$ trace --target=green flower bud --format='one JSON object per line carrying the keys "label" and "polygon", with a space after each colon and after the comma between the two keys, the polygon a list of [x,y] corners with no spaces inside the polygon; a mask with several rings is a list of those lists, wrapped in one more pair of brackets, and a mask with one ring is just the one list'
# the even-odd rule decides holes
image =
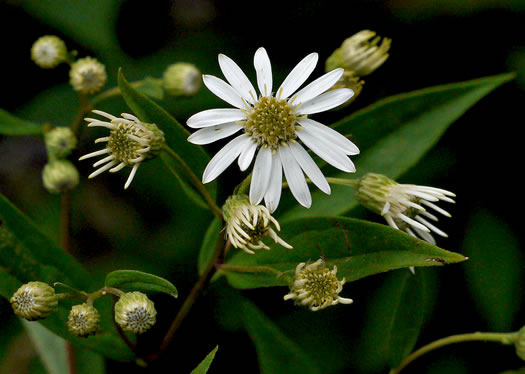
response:
{"label": "green flower bud", "polygon": [[79,174],[75,166],[70,162],[66,160],[52,160],[43,168],[42,176],[43,184],[47,191],[54,194],[59,194],[65,191],[70,190],[77,186],[79,182]]}
{"label": "green flower bud", "polygon": [[156,311],[153,302],[143,293],[136,291],[132,292],[126,293],[120,297],[119,301],[115,305],[115,320],[120,327],[125,331],[131,332],[135,334],[140,334],[145,332],[151,328],[156,322]]}
{"label": "green flower bud", "polygon": [[107,80],[107,76],[104,65],[94,58],[88,57],[77,60],[71,67],[70,74],[70,83],[75,90],[82,94],[92,94],[101,90]]}
{"label": "green flower bud", "polygon": [[37,282],[30,282],[21,286],[14,294],[10,300],[13,309],[16,315],[27,320],[32,321],[45,318],[56,310],[58,306],[58,301],[54,289],[45,283],[36,281]]}
{"label": "green flower bud", "polygon": [[40,38],[34,43],[31,49],[31,58],[36,64],[42,68],[53,68],[67,60],[67,49],[64,42],[59,37],[47,35]]}
{"label": "green flower bud", "polygon": [[523,327],[518,331],[518,335],[517,338],[514,343],[518,357],[525,361],[525,327]]}
{"label": "green flower bud", "polygon": [[164,89],[169,95],[178,96],[184,95],[189,96],[193,95],[198,92],[201,85],[201,74],[198,68],[191,64],[187,63],[177,63],[169,66],[163,74],[163,85]]}
{"label": "green flower bud", "polygon": [[83,304],[73,306],[69,314],[67,323],[69,331],[74,335],[80,337],[88,337],[88,336],[96,333],[100,320],[100,315],[97,309],[91,305],[85,303]]}
{"label": "green flower bud", "polygon": [[50,158],[63,158],[67,157],[76,146],[77,140],[71,129],[67,127],[57,127],[46,133],[45,132],[44,138],[49,157]]}

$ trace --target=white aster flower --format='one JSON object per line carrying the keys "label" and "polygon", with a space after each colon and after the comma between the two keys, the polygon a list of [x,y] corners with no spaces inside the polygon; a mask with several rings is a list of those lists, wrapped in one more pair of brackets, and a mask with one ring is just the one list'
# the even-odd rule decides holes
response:
{"label": "white aster flower", "polygon": [[239,248],[250,254],[254,254],[254,249],[271,249],[262,241],[266,237],[270,237],[277,243],[289,249],[294,248],[279,237],[273,227],[280,232],[280,226],[278,222],[270,213],[267,208],[261,205],[252,205],[246,195],[233,195],[228,198],[223,208],[223,212],[226,223],[226,230],[227,236],[234,247]]}
{"label": "white aster flower", "polygon": [[345,70],[337,69],[322,76],[297,92],[299,87],[306,81],[316,66],[318,59],[317,52],[306,56],[290,73],[274,94],[270,61],[265,48],[260,48],[255,52],[254,63],[260,93],[259,97],[250,81],[234,61],[221,53],[218,58],[220,67],[228,83],[214,76],[203,74],[203,82],[215,95],[232,105],[236,109],[213,109],[200,112],[189,118],[187,122],[189,127],[200,129],[187,139],[194,144],[208,144],[236,133],[242,130],[242,134],[234,138],[213,157],[204,171],[203,182],[207,183],[215,179],[237,158],[239,167],[243,171],[248,168],[255,157],[249,195],[252,204],[257,205],[263,200],[271,213],[277,208],[281,195],[283,170],[293,195],[302,206],[311,207],[311,196],[304,174],[323,192],[330,194],[330,187],[319,168],[297,139],[298,138],[317,155],[333,166],[346,172],[354,172],[356,168],[348,156],[358,154],[360,150],[344,136],[326,126],[306,117],[311,114],[325,111],[341,105],[352,97],[353,91],[345,88],[328,91],[341,77]]}
{"label": "white aster flower", "polygon": [[108,156],[96,162],[93,167],[102,166],[87,177],[92,178],[107,170],[112,173],[120,170],[127,166],[131,166],[132,169],[126,182],[124,188],[127,189],[132,181],[140,164],[148,158],[156,156],[160,151],[164,142],[164,133],[154,124],[144,123],[131,114],[123,113],[121,119],[110,114],[97,110],[93,110],[93,112],[109,119],[111,122],[88,118],[84,119],[89,122],[88,127],[104,127],[110,130],[109,136],[97,139],[94,143],[104,142],[108,142],[104,149],[90,153],[81,157],[79,160],[83,160],[89,158],[101,155],[109,154]]}
{"label": "white aster flower", "polygon": [[325,265],[324,260],[320,259],[311,264],[299,263],[296,268],[296,275],[289,294],[284,296],[284,300],[294,299],[297,304],[308,307],[312,311],[316,311],[339,303],[346,304],[351,304],[354,300],[340,297],[339,295],[345,282],[345,277],[340,282],[337,278],[337,265],[330,271]]}
{"label": "white aster flower", "polygon": [[382,215],[390,226],[396,229],[404,231],[414,237],[418,237],[432,244],[436,244],[431,232],[443,237],[449,236],[427,220],[439,221],[435,215],[426,210],[430,208],[444,216],[451,217],[448,212],[434,204],[440,200],[452,203],[455,201],[450,197],[455,197],[454,193],[442,189],[431,187],[408,184],[400,184],[383,175],[368,173],[359,180],[359,184],[356,190],[356,198],[363,206],[376,213]]}

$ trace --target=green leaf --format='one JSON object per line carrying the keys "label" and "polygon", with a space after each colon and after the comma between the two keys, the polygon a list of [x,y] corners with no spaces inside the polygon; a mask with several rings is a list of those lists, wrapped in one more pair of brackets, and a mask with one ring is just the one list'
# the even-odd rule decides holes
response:
{"label": "green leaf", "polygon": [[464,261],[466,258],[460,254],[444,250],[385,225],[372,223],[361,220],[341,217],[317,217],[297,220],[287,223],[279,235],[295,248],[289,250],[273,243],[270,251],[260,251],[254,255],[249,255],[239,251],[219,269],[224,273],[231,285],[237,288],[251,288],[288,285],[293,277],[296,266],[301,262],[314,261],[323,256],[328,265],[338,265],[338,276],[343,277],[349,282],[371,275],[395,269],[413,266],[436,266]]}
{"label": "green leaf", "polygon": [[5,135],[38,135],[42,134],[42,126],[38,124],[18,118],[12,115],[6,111],[0,108],[0,134]]}
{"label": "green leaf", "polygon": [[52,333],[40,324],[22,320],[24,327],[28,333],[33,343],[48,374],[55,374],[68,373],[69,371],[67,348],[67,344],[65,340]]}
{"label": "green leaf", "polygon": [[[180,123],[167,112],[150,99],[133,88],[127,81],[120,68],[118,79],[121,93],[126,103],[139,118],[143,121],[156,124],[164,133],[167,144],[180,160],[184,162],[192,172],[199,177],[209,161],[209,157],[202,147],[196,146],[186,141],[190,134]],[[179,163],[175,161],[163,151],[160,157],[168,168],[174,170],[186,194],[200,206],[207,206],[200,196],[199,192],[189,193],[189,189],[193,188],[184,170]],[[216,183],[210,183],[205,185],[213,198],[216,192]]]}
{"label": "green leaf", "polygon": [[220,231],[222,226],[220,218],[215,217],[208,228],[204,237],[201,248],[199,253],[198,262],[198,268],[199,274],[202,274],[212,257],[216,247],[218,235],[221,235]]}
{"label": "green leaf", "polygon": [[108,274],[105,281],[106,287],[116,288],[126,292],[137,291],[142,291],[146,293],[165,293],[177,298],[178,296],[178,292],[176,288],[172,283],[165,279],[154,275],[134,270],[117,270]]}
{"label": "green leaf", "polygon": [[[62,282],[78,289],[87,290],[90,286],[90,277],[84,268],[70,255],[55,246],[52,241],[41,233],[26,216],[13,206],[4,196],[0,195],[0,294],[8,300],[22,284],[36,280],[45,282],[51,285],[55,282]],[[57,311],[44,320],[34,323],[40,323],[56,334],[80,346],[90,349],[115,360],[128,361],[133,359],[134,355],[121,339],[112,321],[111,306],[102,304],[106,309],[100,309],[102,319],[101,326],[105,333],[86,338],[79,338],[70,334],[64,321],[67,321],[72,302],[66,299],[60,303]]]}
{"label": "green leaf", "polygon": [[490,329],[498,331],[508,331],[515,326],[523,299],[523,280],[525,276],[523,266],[523,256],[519,240],[504,221],[485,210],[479,210],[471,217],[465,233],[463,246],[465,254],[472,259],[465,266],[466,283],[481,315],[488,322]]}
{"label": "green leaf", "polygon": [[205,358],[191,373],[192,374],[206,374],[213,360],[218,349],[217,345]]}
{"label": "green leaf", "polygon": [[268,318],[254,305],[247,300],[243,305],[241,314],[245,328],[254,344],[256,349],[259,362],[260,370],[261,374],[286,373],[293,373],[312,374],[321,373],[321,371],[314,362],[300,347],[300,346],[283,334],[275,324]]}
{"label": "green leaf", "polygon": [[[332,127],[342,134],[351,134],[351,138],[361,150],[361,154],[352,158],[355,162],[357,171],[355,174],[339,173],[333,176],[340,178],[358,178],[369,172],[381,173],[393,179],[398,178],[417,163],[429,149],[433,147],[449,126],[478,101],[497,87],[513,78],[515,74],[503,74],[475,80],[438,86],[389,97],[361,110],[337,123]],[[358,205],[351,187],[333,185],[331,195],[327,195],[317,190],[312,193],[313,203],[311,209],[305,209],[297,205],[281,216],[281,221],[308,216],[333,215],[342,215]],[[327,174],[334,173],[335,169],[331,168]]]}
{"label": "green leaf", "polygon": [[151,77],[145,77],[142,81],[140,85],[136,88],[138,92],[140,92],[146,95],[155,99],[162,100],[164,97],[164,91],[162,83],[162,79],[155,78]]}

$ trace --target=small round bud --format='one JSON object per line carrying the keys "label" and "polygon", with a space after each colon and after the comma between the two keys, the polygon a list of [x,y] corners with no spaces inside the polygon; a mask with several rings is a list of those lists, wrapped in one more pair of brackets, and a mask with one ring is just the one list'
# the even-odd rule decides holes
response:
{"label": "small round bud", "polygon": [[32,321],[45,318],[57,309],[58,305],[58,301],[56,297],[54,289],[47,284],[42,282],[35,281],[22,285],[9,300],[16,315],[27,320]]}
{"label": "small round bud", "polygon": [[176,63],[169,66],[163,74],[163,85],[164,89],[169,95],[178,96],[184,95],[189,96],[193,95],[199,91],[202,79],[200,70],[192,64],[186,63]]}
{"label": "small round bud", "polygon": [[525,327],[523,327],[518,331],[518,335],[517,338],[514,343],[518,357],[525,361]]}
{"label": "small round bud", "polygon": [[104,65],[94,58],[88,57],[77,60],[71,67],[70,74],[70,83],[76,91],[82,94],[92,94],[101,90],[107,80],[107,76]]}
{"label": "small round bud", "polygon": [[145,332],[151,328],[156,322],[156,311],[153,302],[143,293],[136,291],[123,294],[115,305],[115,320],[122,329],[136,334],[140,334]]}
{"label": "small round bud", "polygon": [[85,303],[83,304],[73,306],[69,314],[67,323],[69,331],[74,335],[80,337],[88,337],[88,336],[96,333],[100,320],[100,315],[97,309],[91,305]]}
{"label": "small round bud", "polygon": [[340,303],[347,304],[351,304],[353,300],[339,296],[345,282],[345,277],[340,282],[337,278],[337,269],[336,265],[331,271],[327,268],[323,260],[320,259],[313,263],[299,263],[296,268],[296,273],[294,281],[290,289],[290,293],[284,296],[284,300],[294,299],[296,304],[307,307],[312,311],[316,311]]}
{"label": "small round bud", "polygon": [[70,161],[64,160],[52,160],[43,168],[42,176],[43,184],[47,191],[54,194],[59,194],[65,191],[75,188],[79,182],[79,174],[75,166]]}
{"label": "small round bud", "polygon": [[44,138],[49,157],[52,158],[63,158],[67,157],[76,146],[77,140],[71,129],[68,127],[57,127],[46,133],[45,132]]}
{"label": "small round bud", "polygon": [[53,68],[66,60],[67,56],[67,49],[64,42],[59,37],[47,35],[40,38],[34,43],[31,49],[31,58],[36,64],[42,68]]}

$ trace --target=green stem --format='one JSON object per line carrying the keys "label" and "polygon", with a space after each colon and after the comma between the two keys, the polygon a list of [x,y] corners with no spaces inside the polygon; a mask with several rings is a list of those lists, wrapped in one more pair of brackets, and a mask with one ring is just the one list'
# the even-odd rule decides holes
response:
{"label": "green stem", "polygon": [[[167,152],[174,160],[178,162],[184,172],[194,186],[202,196],[209,207],[212,213],[220,219],[223,220],[222,211],[203,184],[199,178],[195,175],[191,169],[182,158],[168,146],[164,144],[163,150]],[[174,169],[168,166],[168,167],[173,174],[177,175]]]}
{"label": "green stem", "polygon": [[71,129],[74,135],[77,136],[79,131],[80,127],[84,120],[84,117],[92,110],[94,106],[89,102],[89,99],[87,95],[80,94],[80,107],[77,116],[72,124]]}
{"label": "green stem", "polygon": [[474,333],[460,334],[447,337],[437,340],[427,345],[426,345],[415,351],[405,358],[398,367],[391,370],[388,374],[398,374],[410,363],[421,356],[433,350],[451,344],[470,341],[485,341],[498,342],[507,345],[514,344],[518,334],[517,332],[509,333],[488,333],[476,332]]}

